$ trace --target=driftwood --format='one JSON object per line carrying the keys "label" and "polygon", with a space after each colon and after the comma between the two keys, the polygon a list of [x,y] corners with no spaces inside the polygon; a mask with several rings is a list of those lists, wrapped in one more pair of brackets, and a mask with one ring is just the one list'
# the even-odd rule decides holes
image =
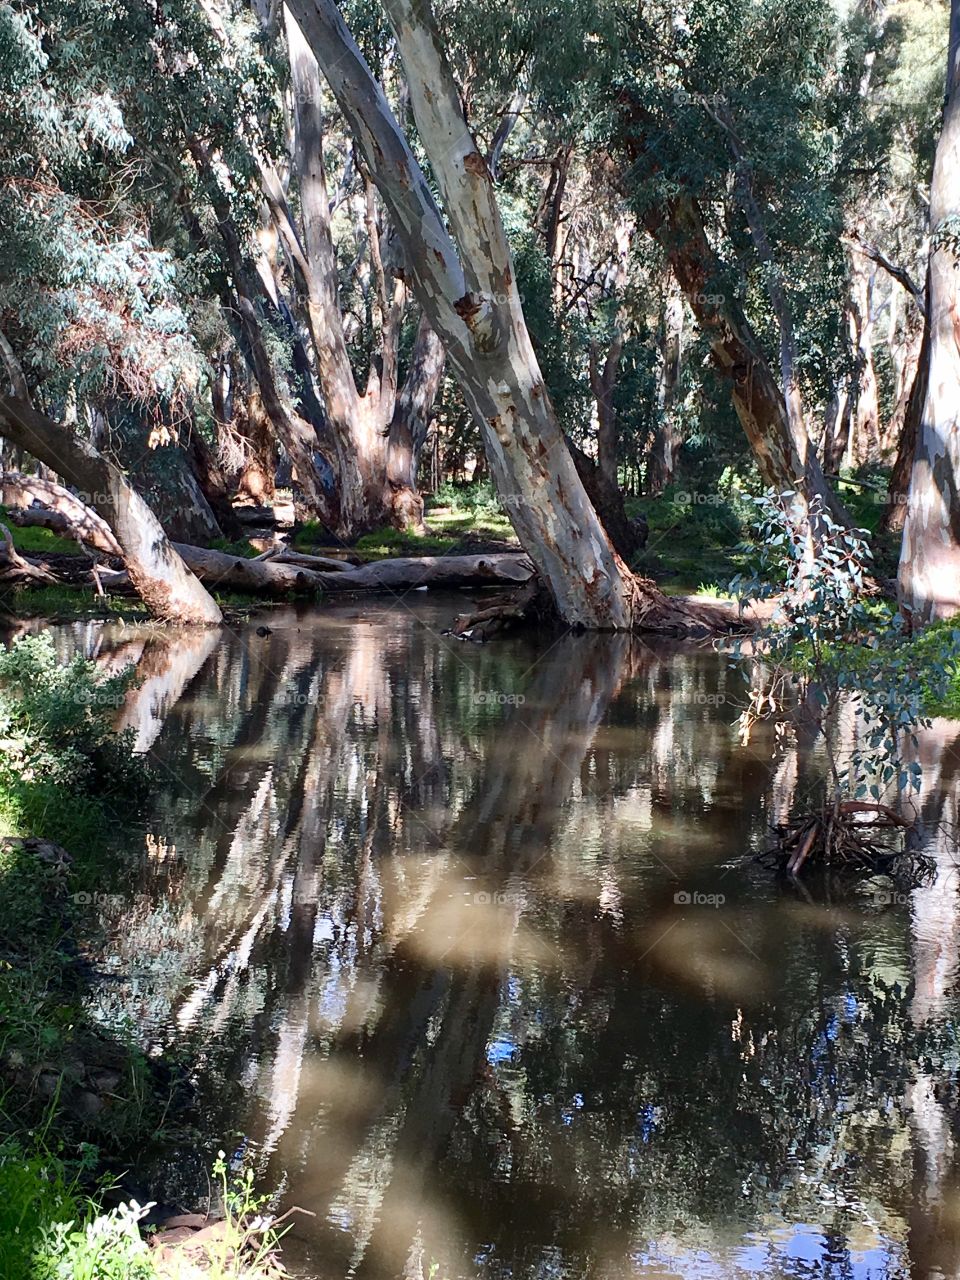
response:
{"label": "driftwood", "polygon": [[925,872],[927,860],[918,854],[912,854],[891,838],[910,830],[912,823],[886,805],[869,801],[843,800],[838,796],[817,811],[803,814],[775,828],[776,842],[759,857],[791,878],[797,878],[806,868],[827,867],[839,872],[871,875],[907,865],[915,873]]}

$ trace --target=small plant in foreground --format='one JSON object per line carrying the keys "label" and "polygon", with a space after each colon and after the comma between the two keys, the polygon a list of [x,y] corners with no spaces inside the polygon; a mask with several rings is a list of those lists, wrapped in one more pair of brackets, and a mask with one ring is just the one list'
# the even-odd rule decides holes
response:
{"label": "small plant in foreground", "polygon": [[279,1243],[286,1229],[278,1230],[280,1220],[264,1210],[270,1197],[257,1194],[254,1189],[254,1173],[250,1166],[232,1176],[224,1152],[219,1151],[213,1169],[225,1215],[223,1232],[207,1249],[208,1274],[215,1280],[236,1280],[249,1275],[263,1276],[282,1272],[279,1262]]}
{"label": "small plant in foreground", "polygon": [[107,678],[99,675],[94,664],[79,656],[64,664],[59,663],[52,640],[45,634],[24,636],[0,654],[0,769],[29,782],[42,780],[80,790],[112,790],[133,780],[128,738],[114,733],[112,721],[133,681],[133,669]]}

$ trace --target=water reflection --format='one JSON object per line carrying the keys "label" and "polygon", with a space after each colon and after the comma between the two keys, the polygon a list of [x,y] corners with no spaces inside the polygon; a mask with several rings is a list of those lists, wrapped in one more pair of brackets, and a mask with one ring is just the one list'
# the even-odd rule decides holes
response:
{"label": "water reflection", "polygon": [[[285,1199],[317,1214],[298,1223],[291,1256],[306,1277],[443,1278],[784,1276],[877,1277],[956,1275],[960,1266],[956,1007],[958,879],[942,819],[957,817],[960,725],[937,725],[921,744],[929,777],[922,801],[927,845],[941,869],[936,883],[898,899],[877,883],[853,900],[827,905],[782,897],[746,856],[803,786],[808,760],[773,761],[763,731],[744,747],[735,732],[740,679],[710,650],[654,647],[623,637],[566,637],[545,650],[521,641],[478,649],[441,638],[451,610],[425,604],[271,617],[272,634],[123,638],[149,675],[122,712],[155,765],[160,791],[140,893],[119,918],[107,961],[121,977],[99,996],[103,1016],[132,1015],[146,1040],[187,1042],[204,1068],[201,1084],[212,1135],[239,1124],[266,1177],[283,1183]],[[97,647],[104,663],[123,656],[110,638],[74,635],[63,642]]]}

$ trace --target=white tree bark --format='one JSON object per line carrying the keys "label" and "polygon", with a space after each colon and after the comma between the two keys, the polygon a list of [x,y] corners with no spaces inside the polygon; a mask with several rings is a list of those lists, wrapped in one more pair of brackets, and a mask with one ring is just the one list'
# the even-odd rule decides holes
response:
{"label": "white tree bark", "polygon": [[72,436],[67,430],[16,395],[0,394],[0,433],[45,464],[85,494],[86,502],[109,527],[121,548],[130,579],[155,618],[177,622],[217,625],[223,621],[219,607],[173,548],[151,508],[130,485],[121,472],[86,441]]}
{"label": "white tree bark", "polygon": [[403,245],[412,285],[428,320],[446,345],[450,363],[483,434],[493,479],[522,542],[551,591],[561,617],[570,624],[591,628],[630,629],[638,586],[614,552],[577,475],[560,430],[526,329],[509,249],[488,168],[466,124],[454,80],[439,45],[428,4],[421,0],[384,0],[396,33],[419,133],[439,187],[452,234],[448,234],[425,179],[387,103],[332,0],[291,0],[289,6],[313,51],[357,139]]}

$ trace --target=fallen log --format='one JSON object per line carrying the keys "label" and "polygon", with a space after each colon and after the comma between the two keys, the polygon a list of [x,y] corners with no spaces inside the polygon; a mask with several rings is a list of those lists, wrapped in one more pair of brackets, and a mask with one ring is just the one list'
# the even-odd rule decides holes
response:
{"label": "fallen log", "polygon": [[6,526],[0,524],[0,581],[25,581],[54,583],[58,580],[45,567],[23,557],[15,549],[12,536]]}
{"label": "fallen log", "polygon": [[415,557],[393,558],[338,572],[318,574],[327,590],[339,592],[360,591],[400,591],[424,587],[453,589],[492,586],[505,583],[526,584],[536,575],[533,563],[524,553],[497,553],[487,555]]}
{"label": "fallen log", "polygon": [[321,571],[299,563],[286,563],[285,559],[252,560],[222,552],[176,543],[175,548],[191,570],[208,586],[219,586],[271,595],[284,595],[294,592],[314,591],[333,592],[399,591],[427,587],[454,589],[511,583],[525,583],[535,575],[532,563],[524,554],[508,554],[390,559],[357,567],[346,567],[338,562],[336,570]]}
{"label": "fallen log", "polygon": [[322,587],[319,574],[299,566],[280,563],[274,560],[248,559],[225,552],[191,546],[187,544],[174,543],[174,548],[194,574],[208,587],[223,587],[272,596],[283,596],[295,592],[316,591]]}

